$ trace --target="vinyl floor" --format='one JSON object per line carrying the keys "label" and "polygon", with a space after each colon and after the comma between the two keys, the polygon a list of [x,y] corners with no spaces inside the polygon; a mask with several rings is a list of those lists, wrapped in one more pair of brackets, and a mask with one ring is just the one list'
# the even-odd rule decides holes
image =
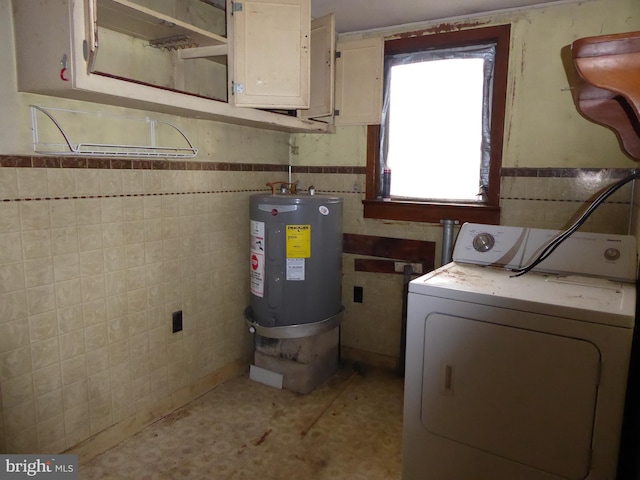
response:
{"label": "vinyl floor", "polygon": [[230,379],[189,404],[181,408],[79,468],[79,480],[106,479],[167,480],[171,479],[246,480],[394,480],[400,479],[403,387],[403,379],[395,373],[379,370],[344,367],[325,384],[306,395],[272,388],[250,380],[248,374]]}

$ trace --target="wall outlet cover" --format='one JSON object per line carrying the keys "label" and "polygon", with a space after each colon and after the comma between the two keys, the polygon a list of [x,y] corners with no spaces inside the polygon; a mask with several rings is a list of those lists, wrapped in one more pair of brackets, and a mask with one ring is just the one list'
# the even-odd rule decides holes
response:
{"label": "wall outlet cover", "polygon": [[173,326],[172,330],[174,334],[175,333],[182,331],[183,327],[183,322],[182,311],[175,311],[177,312],[173,312],[172,317]]}
{"label": "wall outlet cover", "polygon": [[363,287],[361,286],[354,286],[354,288],[353,299],[354,303],[363,303]]}

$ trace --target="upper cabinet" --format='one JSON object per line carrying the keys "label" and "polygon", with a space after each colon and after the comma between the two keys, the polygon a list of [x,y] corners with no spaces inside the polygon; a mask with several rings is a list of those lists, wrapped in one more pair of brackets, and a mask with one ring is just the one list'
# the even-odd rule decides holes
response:
{"label": "upper cabinet", "polygon": [[636,160],[640,159],[640,32],[626,33],[583,38],[575,41],[571,47],[571,56],[576,75],[570,75],[573,98],[579,111],[588,119],[612,129],[616,134],[625,153]]}
{"label": "upper cabinet", "polygon": [[381,122],[383,37],[339,42],[336,48],[335,20],[333,14],[310,21],[310,0],[269,0],[227,1],[226,10],[210,0],[13,0],[13,8],[18,91],[49,95],[290,132],[324,133],[333,131],[333,125],[374,124]]}
{"label": "upper cabinet", "polygon": [[[254,108],[237,108],[243,106],[288,110],[308,107],[310,40],[309,0],[280,0],[269,3],[258,1],[234,4],[227,13],[205,0],[46,0],[33,1],[13,0],[18,82],[19,91],[60,96],[82,100],[216,120],[262,128],[295,132],[327,132],[328,124]],[[240,95],[228,92],[228,77],[234,84],[242,83],[247,101],[240,101]],[[237,55],[244,56],[244,65],[238,62]],[[250,48],[260,48],[257,54]]]}

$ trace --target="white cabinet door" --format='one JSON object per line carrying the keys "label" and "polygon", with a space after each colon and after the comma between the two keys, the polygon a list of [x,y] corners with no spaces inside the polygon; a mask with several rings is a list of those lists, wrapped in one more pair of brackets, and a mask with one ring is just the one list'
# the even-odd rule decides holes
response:
{"label": "white cabinet door", "polygon": [[382,108],[384,41],[382,37],[361,40],[347,41],[338,41],[337,49],[339,54],[336,64],[336,108],[335,125],[359,125],[380,124]]}
{"label": "white cabinet door", "polygon": [[335,17],[332,13],[323,17],[313,20],[311,24],[311,51],[310,104],[308,109],[299,111],[300,118],[316,118],[329,117],[333,116],[334,102],[335,70]]}
{"label": "white cabinet door", "polygon": [[[69,0],[54,0],[46,2],[29,2],[14,0],[11,8],[6,11],[13,11],[17,78],[19,91],[46,94],[67,93],[73,89],[77,70],[80,75],[86,72],[84,60],[79,64],[74,63],[74,56],[81,52],[82,43],[77,41],[72,20],[73,9]],[[80,16],[82,30],[85,26],[85,18]],[[3,48],[11,48],[8,44]],[[67,65],[63,65],[66,58]]]}
{"label": "white cabinet door", "polygon": [[310,46],[310,0],[243,0],[228,2],[229,21],[228,26],[229,40],[232,44],[229,62],[232,66],[230,72],[231,88],[229,98],[231,103],[236,106],[278,109],[309,108]]}

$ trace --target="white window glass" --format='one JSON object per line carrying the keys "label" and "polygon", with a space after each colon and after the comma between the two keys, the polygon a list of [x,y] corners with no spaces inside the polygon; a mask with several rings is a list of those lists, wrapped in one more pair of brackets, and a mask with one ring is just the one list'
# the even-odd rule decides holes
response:
{"label": "white window glass", "polygon": [[391,196],[397,198],[443,201],[476,202],[480,200],[483,117],[483,93],[485,89],[484,62],[482,58],[434,60],[391,66],[389,93],[388,146],[386,165],[392,170]]}

